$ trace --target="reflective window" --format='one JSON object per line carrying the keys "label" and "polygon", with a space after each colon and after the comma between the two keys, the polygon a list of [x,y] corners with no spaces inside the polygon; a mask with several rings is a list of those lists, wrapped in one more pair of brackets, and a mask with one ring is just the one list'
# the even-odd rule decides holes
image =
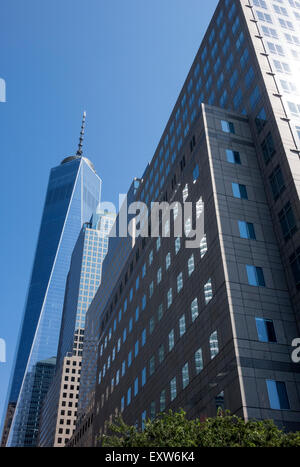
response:
{"label": "reflective window", "polygon": [[248,280],[249,285],[254,286],[259,286],[264,287],[266,286],[263,271],[261,267],[257,267],[249,265],[246,265]]}
{"label": "reflective window", "polygon": [[266,381],[268,393],[269,398],[270,408],[276,410],[290,410],[290,406],[288,397],[285,383],[271,380]]}
{"label": "reflective window", "polygon": [[260,318],[256,318],[256,324],[258,336],[259,341],[264,342],[277,342],[274,325],[273,321],[268,319]]}

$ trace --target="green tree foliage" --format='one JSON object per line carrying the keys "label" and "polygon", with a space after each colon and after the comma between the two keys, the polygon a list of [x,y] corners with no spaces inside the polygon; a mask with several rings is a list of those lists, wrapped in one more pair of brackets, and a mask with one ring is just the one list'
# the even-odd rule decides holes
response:
{"label": "green tree foliage", "polygon": [[217,418],[208,418],[203,421],[197,420],[187,420],[185,411],[181,410],[175,413],[171,411],[161,414],[154,421],[148,420],[145,424],[144,430],[140,431],[135,427],[126,425],[122,418],[118,418],[115,423],[109,426],[109,435],[101,436],[101,446],[106,447],[208,447],[300,447],[300,432],[294,433],[285,433],[276,426],[273,421],[267,420],[261,421],[251,420],[246,422],[241,418],[219,411]]}

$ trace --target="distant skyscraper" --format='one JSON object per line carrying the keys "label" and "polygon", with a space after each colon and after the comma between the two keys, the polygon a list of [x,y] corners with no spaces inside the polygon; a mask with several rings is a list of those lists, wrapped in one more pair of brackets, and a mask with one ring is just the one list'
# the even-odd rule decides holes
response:
{"label": "distant skyscraper", "polygon": [[89,221],[100,200],[101,186],[101,180],[96,173],[92,164],[87,158],[83,157],[82,147],[85,119],[84,115],[78,150],[75,156],[68,157],[62,161],[61,165],[51,170],[41,224],[25,308],[23,322],[20,335],[14,370],[10,387],[8,402],[17,404],[8,442],[9,446],[35,446],[37,432],[32,430],[27,424],[29,413],[29,402],[32,396],[35,374],[37,370],[37,363],[56,356],[61,322],[65,287],[72,252],[83,224]]}
{"label": "distant skyscraper", "polygon": [[66,287],[63,313],[58,350],[56,373],[44,403],[40,426],[39,445],[44,447],[59,446],[63,447],[66,441],[71,437],[76,419],[81,365],[85,323],[85,314],[101,282],[102,264],[107,252],[108,242],[108,236],[115,219],[115,214],[105,213],[98,209],[90,221],[83,226],[73,252]]}

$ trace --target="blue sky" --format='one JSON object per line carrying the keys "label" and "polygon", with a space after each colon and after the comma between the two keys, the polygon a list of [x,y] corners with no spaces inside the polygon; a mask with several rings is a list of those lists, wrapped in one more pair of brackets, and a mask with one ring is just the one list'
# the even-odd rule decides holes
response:
{"label": "blue sky", "polygon": [[0,188],[1,222],[0,315],[0,338],[5,339],[7,347],[7,364],[0,363],[0,421],[4,405],[32,264],[50,168],[59,164],[65,156],[74,154],[77,146],[83,109],[87,111],[86,137],[84,144],[85,155],[91,159],[103,181],[102,200],[117,203],[118,193],[126,193],[133,177],[142,175],[147,163],[152,157],[218,1],[216,0],[87,0],[10,0],[1,5],[0,30],[1,57],[0,64],[0,78],[5,78],[7,89],[7,103],[0,103],[1,134],[0,138],[2,175]]}

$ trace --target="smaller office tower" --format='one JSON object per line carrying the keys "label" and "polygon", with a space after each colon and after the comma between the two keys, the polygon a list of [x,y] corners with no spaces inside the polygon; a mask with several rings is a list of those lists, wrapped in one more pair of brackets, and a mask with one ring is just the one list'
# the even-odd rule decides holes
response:
{"label": "smaller office tower", "polygon": [[[89,419],[89,415],[93,401],[96,378],[97,362],[97,346],[101,329],[104,325],[113,309],[113,303],[111,303],[106,315],[101,321],[99,318],[112,295],[112,302],[117,300],[119,290],[116,289],[115,285],[133,247],[134,241],[129,235],[125,236],[120,235],[120,213],[119,213],[116,219],[114,230],[115,236],[109,237],[109,244],[108,253],[103,264],[103,280],[91,305],[87,313],[82,367],[83,367],[80,389],[78,406],[79,406],[78,428],[80,432],[81,423],[86,424],[86,419]],[[123,214],[125,208],[136,200],[136,194],[139,188],[141,180],[135,177],[128,191],[127,196],[120,210]],[[129,214],[128,221],[132,218]]]}
{"label": "smaller office tower", "polygon": [[39,440],[39,446],[64,446],[66,440],[70,438],[76,422],[78,395],[86,312],[101,282],[102,263],[107,251],[109,232],[115,219],[115,214],[101,212],[99,208],[92,218],[90,223],[84,224],[77,241],[72,256],[71,263],[66,286],[62,322],[59,342],[56,373],[44,403]]}

